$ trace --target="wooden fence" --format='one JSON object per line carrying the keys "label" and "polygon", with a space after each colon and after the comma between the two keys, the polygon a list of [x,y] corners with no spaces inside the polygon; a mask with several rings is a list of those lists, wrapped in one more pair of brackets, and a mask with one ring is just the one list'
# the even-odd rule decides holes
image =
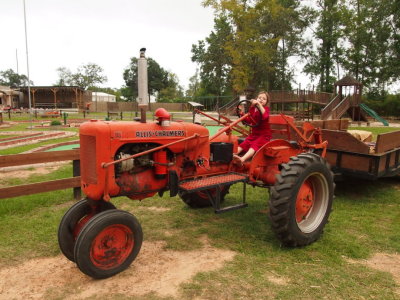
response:
{"label": "wooden fence", "polygon": [[[116,112],[139,111],[138,107],[138,103],[134,102],[93,102],[90,108],[90,112]],[[149,108],[150,111],[153,111],[160,107],[164,108],[169,111],[186,111],[190,110],[190,105],[187,103],[150,103]]]}
{"label": "wooden fence", "polygon": [[41,152],[25,154],[6,155],[0,156],[0,168],[5,167],[17,166],[61,161],[73,161],[73,173],[71,178],[67,178],[43,182],[27,184],[15,186],[0,188],[0,199],[8,198],[33,194],[64,189],[73,188],[74,199],[80,199],[81,195],[80,184],[80,172],[79,149],[75,149],[73,150],[45,152]]}

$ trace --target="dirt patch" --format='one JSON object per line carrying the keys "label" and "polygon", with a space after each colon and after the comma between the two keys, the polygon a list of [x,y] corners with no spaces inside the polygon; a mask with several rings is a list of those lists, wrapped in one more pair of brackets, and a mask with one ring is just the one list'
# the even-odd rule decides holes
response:
{"label": "dirt patch", "polygon": [[278,275],[276,274],[268,274],[266,277],[268,281],[269,281],[274,284],[284,286],[288,285],[289,281],[290,280],[286,278]]}
{"label": "dirt patch", "polygon": [[374,269],[382,271],[391,273],[398,285],[399,284],[400,286],[400,255],[398,254],[394,254],[376,253],[373,257],[363,262],[366,265]]}
{"label": "dirt patch", "polygon": [[170,208],[162,207],[140,207],[143,209],[150,210],[148,211],[160,212],[164,212],[172,210]]}
{"label": "dirt patch", "polygon": [[41,175],[48,174],[55,171],[56,170],[62,166],[60,165],[54,166],[54,162],[52,164],[53,166],[43,167],[38,167],[34,169],[24,170],[18,170],[6,172],[0,172],[4,177],[9,178],[27,178],[31,176],[32,175]]}
{"label": "dirt patch", "polygon": [[[361,260],[363,261],[347,259],[351,263],[356,263],[365,265],[373,269],[381,271],[388,272],[392,275],[396,283],[400,286],[400,256],[399,254],[395,254],[375,253],[374,256],[367,260]],[[395,291],[400,295],[400,287]]]}
{"label": "dirt patch", "polygon": [[225,262],[233,259],[235,255],[233,251],[219,249],[211,247],[205,238],[203,239],[204,247],[200,250],[183,252],[164,249],[165,242],[144,242],[141,251],[131,267],[116,276],[103,280],[94,280],[80,272],[74,263],[70,262],[63,256],[30,260],[15,267],[0,269],[0,299],[34,299],[53,298],[82,299],[96,295],[122,294],[126,296],[144,295],[148,293],[156,293],[162,296],[178,296],[180,284],[190,281],[193,276],[199,272],[206,272],[215,270],[222,267]]}

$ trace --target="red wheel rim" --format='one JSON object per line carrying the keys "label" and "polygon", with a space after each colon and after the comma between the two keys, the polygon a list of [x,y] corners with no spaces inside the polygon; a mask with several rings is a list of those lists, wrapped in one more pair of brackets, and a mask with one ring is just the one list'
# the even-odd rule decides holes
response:
{"label": "red wheel rim", "polygon": [[308,178],[302,185],[297,196],[296,205],[296,221],[299,223],[305,219],[313,206],[314,202],[313,188],[312,184]]}
{"label": "red wheel rim", "polygon": [[79,220],[75,226],[73,230],[73,235],[75,241],[77,237],[81,230],[84,226],[95,214],[96,213],[90,213]]}
{"label": "red wheel rim", "polygon": [[90,257],[93,264],[100,269],[110,269],[118,266],[122,264],[132,252],[134,246],[133,233],[129,227],[121,224],[114,224],[103,229],[95,238],[92,243]]}

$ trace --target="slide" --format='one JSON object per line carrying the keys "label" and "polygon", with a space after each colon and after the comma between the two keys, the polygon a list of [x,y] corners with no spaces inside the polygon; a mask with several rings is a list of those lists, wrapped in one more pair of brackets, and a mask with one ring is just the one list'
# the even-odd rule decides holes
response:
{"label": "slide", "polygon": [[379,116],[375,111],[370,108],[365,104],[364,103],[360,103],[360,107],[369,115],[379,121],[383,123],[384,126],[389,126],[389,123],[384,119]]}

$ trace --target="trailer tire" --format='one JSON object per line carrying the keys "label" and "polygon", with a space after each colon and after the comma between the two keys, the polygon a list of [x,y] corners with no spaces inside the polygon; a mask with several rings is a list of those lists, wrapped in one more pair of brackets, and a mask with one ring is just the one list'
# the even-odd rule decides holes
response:
{"label": "trailer tire", "polygon": [[[199,192],[185,193],[179,192],[179,195],[185,204],[186,203],[189,207],[194,208],[202,208],[209,207],[213,206],[209,199],[207,193],[204,191],[197,191]],[[220,194],[221,200],[220,198],[220,203],[223,203],[225,199],[226,194],[230,193],[229,192],[230,185],[228,186],[224,186],[221,190]],[[216,192],[215,188],[209,190],[212,195]]]}
{"label": "trailer tire", "polygon": [[333,175],[327,162],[321,157],[313,153],[303,153],[295,157],[291,157],[288,163],[282,165],[282,169],[280,174],[276,176],[276,183],[270,190],[270,219],[272,224],[272,228],[276,235],[283,245],[291,247],[304,246],[312,243],[320,237],[327,222],[331,211],[335,184],[333,180]]}
{"label": "trailer tire", "polygon": [[74,248],[76,239],[80,231],[87,221],[88,221],[96,214],[103,211],[116,208],[111,202],[100,201],[96,207],[96,211],[92,212],[92,208],[87,201],[87,199],[82,199],[69,208],[69,209],[64,215],[59,225],[58,232],[58,241],[61,252],[71,261],[75,262],[74,255]]}
{"label": "trailer tire", "polygon": [[128,212],[115,209],[117,210],[109,210],[99,213],[89,220],[79,234],[75,244],[74,253],[75,259],[78,267],[83,273],[96,279],[108,278],[128,268],[138,254],[142,245],[143,235],[141,225],[133,215]]}

